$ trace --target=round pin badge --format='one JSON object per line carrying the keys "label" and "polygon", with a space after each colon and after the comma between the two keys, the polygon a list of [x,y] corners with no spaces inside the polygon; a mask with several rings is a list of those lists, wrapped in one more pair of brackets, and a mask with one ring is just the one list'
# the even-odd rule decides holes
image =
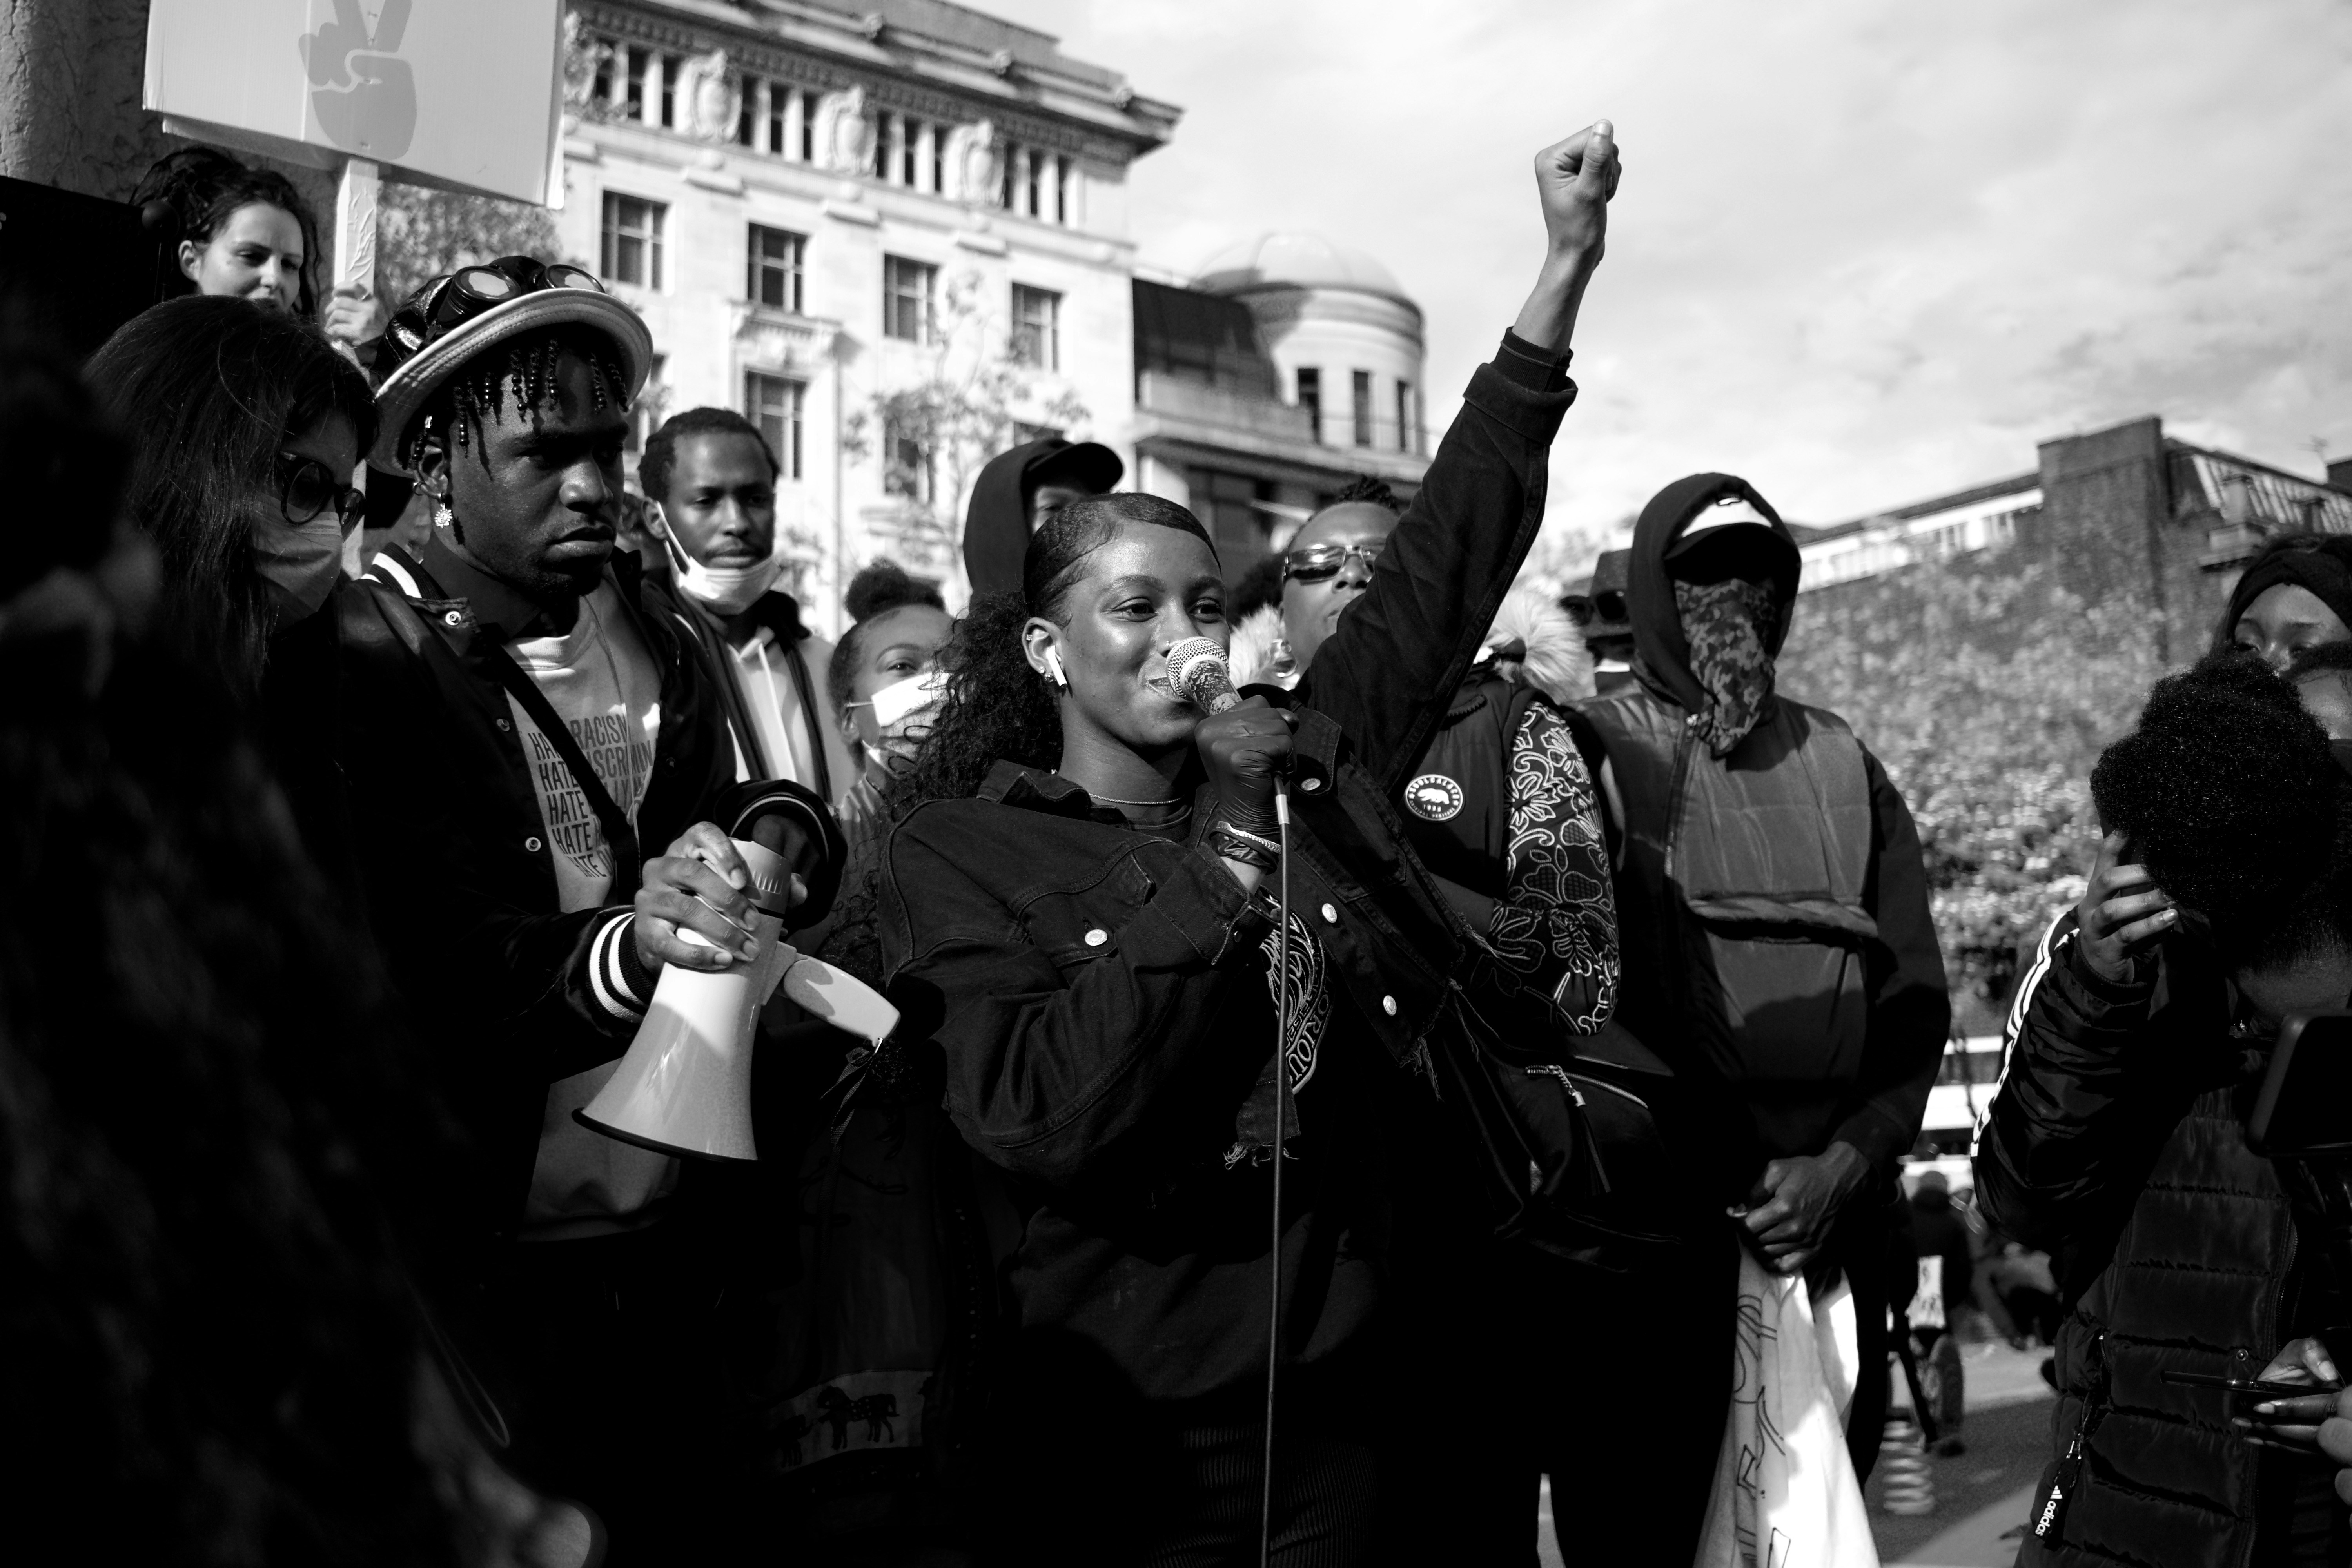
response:
{"label": "round pin badge", "polygon": [[1464,791],[1458,783],[1446,775],[1432,773],[1414,777],[1405,789],[1404,799],[1409,809],[1425,820],[1446,821],[1459,814],[1465,802]]}

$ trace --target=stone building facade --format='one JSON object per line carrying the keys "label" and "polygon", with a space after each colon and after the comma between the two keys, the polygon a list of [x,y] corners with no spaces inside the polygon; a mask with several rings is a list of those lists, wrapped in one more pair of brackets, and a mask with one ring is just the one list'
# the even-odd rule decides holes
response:
{"label": "stone building facade", "polygon": [[1423,415],[1423,334],[1422,311],[1376,259],[1315,236],[1269,233],[1213,255],[1189,286],[1139,278],[1135,285],[1135,439],[1141,487],[1185,504],[1210,527],[1230,579],[1284,542],[1301,521],[1357,476],[1379,478],[1406,499],[1414,494],[1429,462]]}
{"label": "stone building facade", "polygon": [[788,5],[699,0],[575,0],[567,21],[566,207],[556,216],[565,253],[591,265],[649,322],[661,361],[635,440],[661,416],[700,405],[736,407],[762,426],[783,465],[779,511],[813,623],[837,631],[839,585],[856,566],[885,553],[961,594],[957,543],[965,494],[986,456],[1043,429],[1062,429],[1133,453],[1128,165],[1166,142],[1179,110],[1136,94],[1117,73],[1063,56],[1051,37],[939,0],[796,0]]}

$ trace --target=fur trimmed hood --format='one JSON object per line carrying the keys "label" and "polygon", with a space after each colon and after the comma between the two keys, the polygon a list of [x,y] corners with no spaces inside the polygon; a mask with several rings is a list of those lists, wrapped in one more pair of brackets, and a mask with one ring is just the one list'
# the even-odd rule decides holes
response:
{"label": "fur trimmed hood", "polygon": [[1576,624],[1563,608],[1537,589],[1520,586],[1507,595],[1484,642],[1489,649],[1516,639],[1523,645],[1524,654],[1514,671],[1511,660],[1497,660],[1498,672],[1520,675],[1562,707],[1596,693],[1594,661]]}
{"label": "fur trimmed hood", "polygon": [[1271,673],[1276,645],[1284,640],[1284,627],[1279,605],[1265,605],[1253,611],[1234,624],[1229,642],[1228,656],[1232,680],[1236,689],[1254,683],[1271,684],[1288,689],[1296,685],[1297,672],[1279,679]]}

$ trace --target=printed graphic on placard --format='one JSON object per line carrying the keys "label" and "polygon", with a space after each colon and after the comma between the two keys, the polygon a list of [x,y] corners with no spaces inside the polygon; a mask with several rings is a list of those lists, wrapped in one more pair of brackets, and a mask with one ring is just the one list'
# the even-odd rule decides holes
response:
{"label": "printed graphic on placard", "polygon": [[298,40],[319,125],[335,145],[376,160],[396,161],[407,153],[418,123],[417,86],[410,63],[398,56],[414,0],[381,0],[372,25],[362,0],[335,0],[335,18]]}
{"label": "printed graphic on placard", "polygon": [[1465,799],[1464,790],[1458,782],[1442,773],[1430,773],[1417,776],[1406,787],[1404,796],[1406,805],[1415,815],[1431,821],[1447,821],[1461,813]]}

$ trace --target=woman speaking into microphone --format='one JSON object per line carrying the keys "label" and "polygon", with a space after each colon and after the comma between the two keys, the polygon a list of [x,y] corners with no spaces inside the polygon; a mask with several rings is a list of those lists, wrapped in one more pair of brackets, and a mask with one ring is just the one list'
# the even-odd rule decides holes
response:
{"label": "woman speaking into microphone", "polygon": [[[1270,1286],[1280,1287],[1270,1525],[1273,1560],[1299,1567],[1371,1562],[1380,1528],[1382,1414],[1397,1393],[1379,1330],[1395,1185],[1416,1179],[1430,1106],[1428,1039],[1450,1025],[1473,945],[1404,845],[1390,807],[1540,524],[1549,445],[1574,393],[1565,373],[1570,329],[1601,247],[1617,154],[1605,121],[1539,153],[1536,171],[1549,241],[1537,285],[1493,362],[1476,371],[1415,503],[1286,712],[1255,698],[1212,718],[1171,672],[1171,647],[1227,639],[1222,566],[1207,532],[1183,507],[1136,493],[1072,503],[1031,540],[1019,593],[982,597],[943,654],[948,701],[898,799],[879,885],[879,942],[904,1040],[933,1042],[943,1057],[949,1110],[967,1143],[1009,1177],[1021,1223],[1006,1271],[1013,1313],[972,1493],[991,1554],[1026,1563],[1230,1563],[1257,1558],[1265,1449]],[[1276,781],[1295,778],[1287,871],[1279,868]],[[1288,884],[1287,942],[1273,892]],[[1281,1211],[1272,1214],[1279,1141]]]}

